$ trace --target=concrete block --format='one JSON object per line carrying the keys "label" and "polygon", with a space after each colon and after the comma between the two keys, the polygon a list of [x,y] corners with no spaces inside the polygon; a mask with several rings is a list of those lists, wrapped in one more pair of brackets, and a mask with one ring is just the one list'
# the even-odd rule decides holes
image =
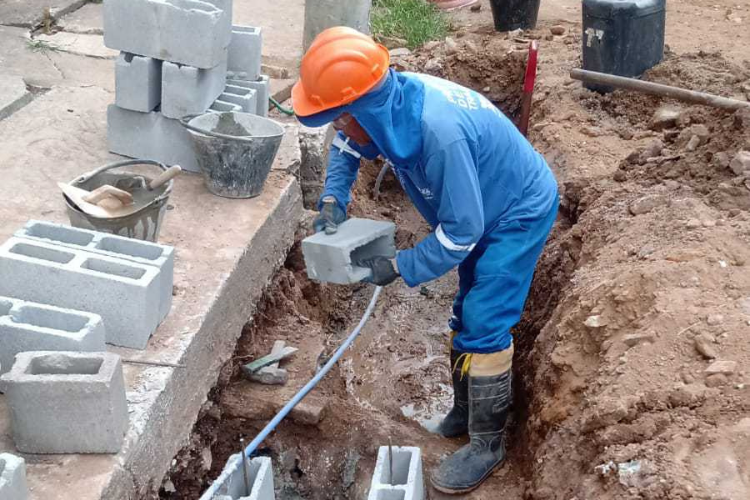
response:
{"label": "concrete block", "polygon": [[159,112],[144,113],[123,109],[111,104],[107,111],[107,137],[109,150],[114,153],[134,158],[151,159],[170,165],[178,164],[185,170],[199,173],[200,170],[189,134],[178,120],[166,118]]}
{"label": "concrete block", "polygon": [[272,464],[270,457],[258,457],[248,460],[247,472],[251,490],[249,494],[245,488],[242,457],[240,453],[230,456],[222,472],[207,491],[201,496],[199,500],[217,500],[223,498],[228,498],[232,500],[275,500]]}
{"label": "concrete block", "polygon": [[258,80],[254,81],[228,77],[227,84],[252,89],[257,92],[257,109],[256,114],[260,116],[267,117],[268,113],[270,89],[270,81],[269,77],[265,75],[262,75]]}
{"label": "concrete block", "polygon": [[227,70],[227,59],[224,58],[221,63],[210,69],[203,69],[164,61],[162,72],[161,113],[168,118],[180,118],[191,115],[204,113],[224,90]]}
{"label": "concrete block", "polygon": [[238,74],[245,74],[242,79],[251,80],[258,80],[261,74],[262,54],[262,30],[260,27],[238,26],[233,26],[230,43],[228,51],[228,70]]}
{"label": "concrete block", "polygon": [[361,281],[369,276],[369,269],[356,266],[355,263],[375,256],[394,257],[396,253],[395,242],[395,224],[387,222],[353,218],[339,225],[337,233],[330,235],[320,232],[303,240],[302,247],[309,278],[317,281],[341,284],[351,284]]}
{"label": "concrete block", "polygon": [[0,370],[0,374],[8,372],[12,366],[17,353],[29,351],[71,351],[94,352],[105,350],[105,329],[102,319],[99,315],[81,311],[66,309],[0,296]]}
{"label": "concrete block", "polygon": [[0,247],[0,294],[37,302],[99,314],[103,319],[106,329],[106,343],[138,349],[143,349],[159,323],[159,272],[158,268],[76,249],[18,238],[11,238]]}
{"label": "concrete block", "polygon": [[115,82],[116,94],[115,101],[116,105],[122,108],[136,111],[147,112],[154,110],[161,103],[162,85],[162,61],[153,58],[140,56],[124,52],[120,52],[115,64]]}
{"label": "concrete block", "polygon": [[98,353],[57,352],[36,351],[20,353],[11,371],[0,377],[6,389],[6,396],[10,410],[12,434],[17,449],[24,453],[115,453],[120,450],[128,425],[128,414],[121,360],[117,354],[103,352]]}
{"label": "concrete block", "polygon": [[421,450],[416,447],[392,447],[393,455],[392,460],[393,476],[391,477],[389,454],[389,446],[380,446],[378,456],[371,484],[368,500],[421,500],[425,499],[421,454]]}
{"label": "concrete block", "polygon": [[44,221],[30,220],[24,227],[15,233],[16,237],[40,241],[83,250],[90,252],[154,267],[159,270],[159,283],[160,297],[159,301],[160,321],[164,320],[168,314],[172,305],[174,273],[174,247],[115,235],[82,229]]}
{"label": "concrete block", "polygon": [[237,104],[226,102],[220,100],[216,100],[211,106],[208,111],[216,113],[231,112],[242,112],[243,110],[241,106]]}
{"label": "concrete block", "polygon": [[231,9],[222,9],[211,3],[195,0],[105,0],[104,5],[104,42],[107,47],[122,51],[204,69],[213,68],[226,60],[231,34]]}
{"label": "concrete block", "polygon": [[25,460],[22,458],[9,453],[0,453],[0,499],[7,500],[27,500],[29,496],[28,488],[26,480],[26,473]]}
{"label": "concrete block", "polygon": [[254,90],[249,88],[232,85],[227,85],[225,88],[223,93],[219,96],[219,100],[223,102],[234,104],[241,106],[243,112],[254,114],[257,112],[257,92]]}

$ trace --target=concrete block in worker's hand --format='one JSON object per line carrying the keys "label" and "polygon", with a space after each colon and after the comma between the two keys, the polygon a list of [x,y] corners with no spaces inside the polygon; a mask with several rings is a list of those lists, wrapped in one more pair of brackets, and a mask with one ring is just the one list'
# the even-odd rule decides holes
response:
{"label": "concrete block in worker's hand", "polygon": [[260,27],[238,26],[236,25],[232,27],[232,33],[228,51],[228,70],[237,74],[243,74],[245,80],[257,80],[260,76],[262,60],[262,30]]}
{"label": "concrete block in worker's hand", "polygon": [[25,460],[21,457],[8,453],[0,453],[0,499],[5,500],[28,500],[29,494],[26,478],[26,473]]}
{"label": "concrete block in worker's hand", "polygon": [[105,351],[105,331],[103,321],[99,315],[70,309],[66,309],[0,296],[0,375],[10,370],[18,353],[30,351],[63,351],[98,352]]}
{"label": "concrete block in worker's hand", "polygon": [[378,256],[389,258],[395,257],[395,224],[388,222],[352,218],[338,226],[338,231],[330,236],[324,232],[320,232],[303,240],[302,247],[309,278],[317,281],[341,284],[350,284],[359,282],[369,277],[370,270],[356,265],[357,262]]}
{"label": "concrete block in worker's hand", "polygon": [[418,447],[386,446],[380,446],[375,468],[372,479],[368,500],[398,499],[403,500],[421,500],[425,499],[421,451]]}
{"label": "concrete block in worker's hand", "polygon": [[147,112],[154,110],[161,103],[162,84],[162,61],[153,58],[140,56],[125,52],[121,52],[115,63],[115,104],[122,108],[136,111]]}
{"label": "concrete block in worker's hand", "polygon": [[0,377],[10,409],[12,435],[17,449],[24,453],[56,454],[61,453],[116,453],[120,450],[128,425],[128,414],[121,360],[117,354],[103,352],[98,353],[33,351],[18,354],[11,371]]}

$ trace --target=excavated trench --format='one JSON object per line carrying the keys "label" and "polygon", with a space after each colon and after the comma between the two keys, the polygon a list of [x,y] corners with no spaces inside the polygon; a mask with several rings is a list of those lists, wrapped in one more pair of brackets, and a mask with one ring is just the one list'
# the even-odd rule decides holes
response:
{"label": "excavated trench", "polygon": [[[546,46],[560,66],[543,59],[530,138],[554,169],[561,187],[561,212],[540,261],[522,320],[515,329],[514,414],[509,430],[508,460],[481,488],[467,497],[478,500],[507,499],[632,499],[747,498],[748,472],[735,464],[750,462],[750,423],[736,431],[731,416],[750,412],[744,370],[704,378],[705,361],[693,349],[693,338],[715,338],[714,357],[739,357],[738,362],[749,362],[738,318],[725,306],[750,295],[749,273],[726,274],[750,261],[747,181],[733,175],[723,161],[750,144],[750,116],[692,107],[682,110],[681,118],[665,130],[650,130],[649,118],[661,101],[619,93],[603,96],[572,87],[559,75],[577,63],[577,44],[563,38]],[[444,439],[427,431],[450,406],[451,395],[447,353],[447,322],[457,279],[453,273],[416,290],[397,285],[387,288],[374,314],[353,346],[296,412],[283,421],[258,452],[273,458],[277,499],[365,499],[378,447],[389,442],[422,448],[426,473],[465,441]],[[158,495],[164,499],[196,499],[218,475],[228,456],[240,450],[239,438],[251,439],[312,375],[357,323],[369,299],[371,288],[322,286],[307,280],[298,244],[274,280],[202,410],[188,444],[178,453]],[[480,35],[460,41],[458,50],[432,47],[396,63],[404,69],[423,68],[483,92],[511,117],[516,115],[525,51],[508,49],[515,41],[499,41]],[[378,201],[371,196],[380,163],[364,164],[354,192],[352,215],[396,221],[398,246],[410,247],[430,231],[390,175],[385,177]],[[652,79],[726,93],[750,78],[750,72],[709,54],[683,58],[671,57],[651,74]],[[238,366],[269,351],[275,339],[300,347],[297,356],[285,364],[291,378],[286,386],[264,386],[244,380]]]}

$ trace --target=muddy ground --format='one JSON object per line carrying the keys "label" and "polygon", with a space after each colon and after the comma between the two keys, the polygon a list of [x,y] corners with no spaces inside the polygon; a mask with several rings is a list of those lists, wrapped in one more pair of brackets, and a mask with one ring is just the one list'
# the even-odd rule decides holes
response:
{"label": "muddy ground", "polygon": [[[515,413],[509,432],[509,459],[482,488],[464,498],[477,499],[750,499],[750,321],[750,175],[732,161],[740,150],[750,150],[750,111],[733,113],[623,92],[602,95],[586,90],[566,76],[569,68],[579,66],[580,38],[575,30],[553,37],[545,24],[535,31],[508,37],[487,32],[486,24],[462,29],[448,43],[434,44],[393,62],[405,69],[418,69],[450,78],[484,93],[509,115],[515,118],[528,38],[540,38],[541,54],[530,139],[546,157],[559,181],[562,197],[560,217],[541,260],[523,320],[516,330]],[[356,344],[305,402],[305,408],[282,423],[260,452],[273,458],[280,499],[360,499],[366,496],[378,446],[389,442],[422,447],[426,473],[465,440],[446,440],[427,431],[451,403],[446,343],[447,321],[457,279],[452,274],[422,288],[389,287]],[[160,493],[163,499],[194,499],[217,476],[229,454],[237,452],[239,437],[251,438],[307,380],[359,320],[372,289],[322,286],[307,281],[298,247],[294,249],[268,292],[262,308],[244,332],[233,360],[226,366],[197,423],[190,442],[177,457]],[[750,96],[750,63],[726,59],[720,52],[668,52],[664,62],[647,74],[646,79],[744,99]],[[380,164],[364,165],[355,193],[353,215],[397,221],[399,246],[413,245],[429,231],[390,175],[385,178],[378,201],[372,191]],[[267,352],[278,338],[301,348],[298,356],[286,364],[291,380],[286,387],[263,386],[243,380],[238,365]],[[673,113],[671,120],[655,120],[667,106]]]}

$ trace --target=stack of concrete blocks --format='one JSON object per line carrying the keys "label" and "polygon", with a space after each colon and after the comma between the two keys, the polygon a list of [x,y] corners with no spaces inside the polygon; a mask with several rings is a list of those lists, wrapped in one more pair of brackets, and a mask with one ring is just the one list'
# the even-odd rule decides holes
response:
{"label": "stack of concrete blocks", "polygon": [[190,116],[211,112],[238,111],[268,116],[269,78],[261,73],[262,32],[260,28],[231,25],[232,0],[104,0],[104,42],[107,47],[122,51],[115,65],[116,87],[115,103],[107,108],[109,151],[129,157],[157,160],[169,165],[178,164],[188,171],[200,171],[188,132],[180,121]]}
{"label": "stack of concrete blocks", "polygon": [[[247,468],[243,466],[242,454],[237,453],[229,458],[221,474],[206,492],[201,496],[199,500],[275,500],[275,494],[271,459],[267,457],[258,457],[247,461]],[[245,482],[245,477],[249,486],[249,492]]]}
{"label": "stack of concrete blocks", "polygon": [[421,450],[416,447],[396,447],[380,446],[372,480],[368,500],[425,500],[425,495],[421,455]]}
{"label": "stack of concrete blocks", "polygon": [[28,500],[29,494],[26,478],[26,474],[25,459],[8,453],[0,453],[0,499],[5,500]]}
{"label": "stack of concrete blocks", "polygon": [[370,277],[371,270],[357,264],[363,261],[378,256],[392,258],[396,256],[395,237],[395,224],[389,222],[352,218],[339,225],[336,233],[330,235],[323,232],[316,233],[302,241],[302,249],[309,278],[315,281],[338,284],[353,284]]}
{"label": "stack of concrete blocks", "polygon": [[128,425],[128,413],[121,359],[118,355],[104,352],[88,353],[61,351],[35,351],[18,354],[12,369],[0,377],[10,410],[12,433],[16,448],[23,453],[57,454],[62,453],[115,453],[120,450]]}

